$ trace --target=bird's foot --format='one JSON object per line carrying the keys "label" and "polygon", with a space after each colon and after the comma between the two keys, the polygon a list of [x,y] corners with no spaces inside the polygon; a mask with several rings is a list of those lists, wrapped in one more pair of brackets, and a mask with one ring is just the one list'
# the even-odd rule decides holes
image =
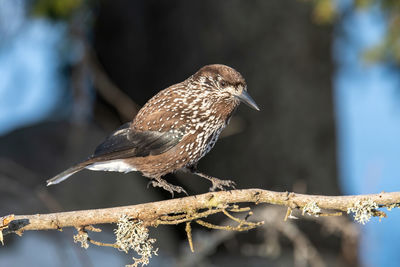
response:
{"label": "bird's foot", "polygon": [[213,177],[210,176],[209,178],[206,178],[211,181],[212,185],[209,190],[211,191],[215,191],[219,189],[220,190],[226,190],[226,187],[231,187],[229,188],[235,189],[236,184],[234,181],[228,180],[223,180]]}
{"label": "bird's foot", "polygon": [[228,180],[222,180],[211,176],[200,172],[198,171],[197,170],[195,166],[193,166],[188,169],[192,172],[192,173],[208,180],[212,183],[212,187],[210,187],[210,191],[222,190],[226,190],[226,187],[231,187],[229,188],[235,189],[236,184],[234,181]]}
{"label": "bird's foot", "polygon": [[172,197],[174,197],[174,192],[181,193],[188,195],[187,193],[182,187],[174,185],[169,183],[165,180],[160,178],[155,178],[157,179],[153,179],[149,182],[149,186],[150,184],[154,187],[160,187],[171,193]]}

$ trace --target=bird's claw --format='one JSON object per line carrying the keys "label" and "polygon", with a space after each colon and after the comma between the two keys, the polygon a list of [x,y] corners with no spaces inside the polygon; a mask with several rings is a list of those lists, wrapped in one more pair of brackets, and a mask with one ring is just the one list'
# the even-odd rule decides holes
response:
{"label": "bird's claw", "polygon": [[173,185],[167,182],[166,180],[159,178],[160,179],[155,179],[151,180],[148,184],[149,187],[150,183],[153,187],[160,187],[171,193],[172,197],[174,197],[174,192],[181,193],[188,195],[186,191],[180,186]]}
{"label": "bird's claw", "polygon": [[212,183],[212,187],[210,187],[210,191],[222,190],[225,191],[226,189],[226,187],[231,187],[229,188],[235,189],[236,185],[237,184],[233,181],[229,180],[223,180],[213,177],[209,179]]}

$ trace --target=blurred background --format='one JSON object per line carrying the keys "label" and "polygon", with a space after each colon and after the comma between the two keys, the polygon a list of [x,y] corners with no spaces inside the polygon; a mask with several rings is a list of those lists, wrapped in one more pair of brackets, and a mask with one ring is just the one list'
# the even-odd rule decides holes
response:
{"label": "blurred background", "polygon": [[[107,207],[148,202],[170,198],[169,193],[157,188],[146,188],[148,180],[135,173],[125,174],[83,171],[60,185],[45,188],[45,180],[89,156],[97,145],[118,126],[132,119],[140,107],[158,91],[185,79],[205,64],[220,63],[234,67],[246,78],[249,92],[262,109],[258,113],[242,105],[214,149],[199,164],[200,170],[217,177],[235,180],[239,188],[262,188],[274,190],[327,195],[373,193],[400,190],[399,170],[400,126],[400,0],[287,0],[249,1],[241,0],[174,1],[0,0],[0,215],[37,213]],[[265,227],[241,234],[207,230],[198,226],[193,229],[196,254],[189,251],[183,226],[160,227],[151,231],[151,236],[157,238],[158,256],[151,259],[150,266],[285,266],[400,266],[400,234],[397,230],[400,220],[399,211],[391,211],[388,218],[362,225],[353,223],[350,218],[304,218],[283,223],[285,209],[274,207],[256,207],[253,219],[266,220]],[[62,232],[26,232],[22,238],[14,235],[5,237],[5,246],[0,248],[0,266],[123,266],[132,262],[131,256],[111,248],[92,246],[86,251],[73,242],[74,229],[66,229]],[[206,192],[210,184],[192,175],[178,173],[167,177],[170,182],[183,186],[192,195]],[[113,243],[112,226],[105,226],[103,232],[93,235],[94,239]],[[213,221],[224,224],[224,219],[217,216]]]}

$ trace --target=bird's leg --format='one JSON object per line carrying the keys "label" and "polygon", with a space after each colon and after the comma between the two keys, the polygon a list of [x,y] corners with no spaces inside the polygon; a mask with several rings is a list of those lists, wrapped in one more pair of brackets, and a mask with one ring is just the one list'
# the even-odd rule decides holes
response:
{"label": "bird's leg", "polygon": [[154,178],[150,181],[148,185],[150,185],[150,184],[154,187],[160,187],[171,193],[172,197],[174,197],[174,192],[181,193],[188,195],[187,193],[182,187],[170,184],[166,180],[161,178],[162,177],[157,177],[159,178]]}
{"label": "bird's leg", "polygon": [[225,187],[230,187],[234,189],[236,184],[234,181],[228,180],[222,180],[200,172],[197,170],[197,166],[193,165],[188,168],[191,173],[192,173],[208,180],[211,181],[212,185],[209,190],[211,191],[215,191],[218,189],[222,190],[226,190]]}

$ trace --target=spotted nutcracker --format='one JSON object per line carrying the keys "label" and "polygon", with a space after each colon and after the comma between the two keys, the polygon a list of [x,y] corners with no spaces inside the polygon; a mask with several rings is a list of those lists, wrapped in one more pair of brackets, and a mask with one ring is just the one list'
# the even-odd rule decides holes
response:
{"label": "spotted nutcracker", "polygon": [[152,179],[150,184],[161,187],[170,192],[186,192],[182,187],[170,184],[162,178],[166,174],[181,170],[187,170],[212,182],[211,190],[221,189],[234,186],[234,182],[215,178],[197,171],[196,166],[199,160],[213,148],[221,132],[229,122],[232,115],[237,108],[241,101],[253,108],[259,110],[257,105],[247,92],[247,87],[244,79],[239,72],[225,65],[215,64],[205,66],[183,82],[173,85],[161,91],[149,100],[141,109],[133,121],[125,124],[115,131],[101,144],[97,147],[94,153],[89,159],[70,168],[47,181],[47,185],[60,183],[75,173],[85,168],[91,170],[124,172],[139,171],[145,176]]}

